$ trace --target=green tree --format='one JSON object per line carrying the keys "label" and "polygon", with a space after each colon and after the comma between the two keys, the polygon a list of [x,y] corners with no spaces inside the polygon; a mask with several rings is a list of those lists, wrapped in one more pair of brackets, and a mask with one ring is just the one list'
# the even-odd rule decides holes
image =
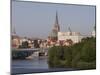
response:
{"label": "green tree", "polygon": [[70,47],[64,46],[55,46],[51,48],[50,49],[48,53],[48,62],[50,67],[61,67],[59,68],[64,67],[62,68],[67,67],[73,68],[86,69],[92,69],[96,68],[96,39],[93,37],[90,37],[82,39],[82,41],[78,43],[68,46]]}
{"label": "green tree", "polygon": [[29,46],[28,41],[25,41],[21,43],[23,44],[18,47],[20,48],[29,48]]}

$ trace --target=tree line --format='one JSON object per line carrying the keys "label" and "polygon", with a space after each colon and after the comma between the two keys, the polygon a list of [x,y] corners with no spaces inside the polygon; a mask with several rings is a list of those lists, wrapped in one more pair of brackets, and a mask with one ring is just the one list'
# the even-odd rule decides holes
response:
{"label": "tree line", "polygon": [[69,68],[84,69],[95,69],[96,67],[96,38],[92,37],[86,37],[88,38],[83,38],[81,42],[68,46],[54,46],[49,49],[48,56],[48,61],[49,67],[54,68]]}

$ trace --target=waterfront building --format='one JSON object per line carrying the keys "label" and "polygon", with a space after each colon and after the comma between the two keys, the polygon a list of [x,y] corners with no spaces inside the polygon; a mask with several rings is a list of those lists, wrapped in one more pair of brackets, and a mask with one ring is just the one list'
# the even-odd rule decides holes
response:
{"label": "waterfront building", "polygon": [[20,47],[22,47],[25,42],[26,42],[28,46],[26,47],[30,48],[34,48],[33,41],[32,39],[25,37],[20,37]]}
{"label": "waterfront building", "polygon": [[19,37],[16,37],[12,39],[12,48],[18,48],[20,44],[20,40]]}
{"label": "waterfront building", "polygon": [[33,43],[31,42],[34,42],[30,39],[26,37],[19,37],[16,33],[15,28],[13,28],[11,36],[11,43],[12,41],[11,45],[12,43],[12,48],[24,48],[24,45],[25,47],[27,43],[28,46],[25,48],[33,48]]}
{"label": "waterfront building", "polygon": [[18,48],[20,44],[20,38],[16,33],[15,28],[13,28],[11,36],[11,40],[12,48]]}
{"label": "waterfront building", "polygon": [[34,48],[33,41],[30,39],[28,39],[28,44],[29,48]]}

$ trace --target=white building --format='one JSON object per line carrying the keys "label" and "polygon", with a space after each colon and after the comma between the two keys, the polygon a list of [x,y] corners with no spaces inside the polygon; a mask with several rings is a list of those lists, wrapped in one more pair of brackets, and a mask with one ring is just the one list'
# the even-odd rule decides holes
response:
{"label": "white building", "polygon": [[94,29],[91,34],[92,34],[93,37],[97,36],[96,35],[96,33]]}
{"label": "white building", "polygon": [[79,34],[81,33],[77,32],[58,32],[58,41],[65,41],[69,39],[71,39],[73,43],[77,43],[81,41],[82,37],[83,38],[85,37]]}
{"label": "white building", "polygon": [[26,38],[20,37],[20,45],[22,45],[22,42],[28,41]]}
{"label": "white building", "polygon": [[91,36],[94,37],[96,37],[96,26],[94,26],[92,33],[91,31]]}

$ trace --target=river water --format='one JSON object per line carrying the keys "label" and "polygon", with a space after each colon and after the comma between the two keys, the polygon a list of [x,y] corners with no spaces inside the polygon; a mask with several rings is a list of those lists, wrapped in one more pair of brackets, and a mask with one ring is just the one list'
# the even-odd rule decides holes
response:
{"label": "river water", "polygon": [[58,68],[60,69],[56,68],[52,68],[54,69],[49,68],[47,61],[47,57],[35,57],[30,60],[12,60],[11,67],[11,73],[14,74],[22,74],[31,73],[35,73],[48,72],[62,71],[71,71],[74,69],[68,68]]}

